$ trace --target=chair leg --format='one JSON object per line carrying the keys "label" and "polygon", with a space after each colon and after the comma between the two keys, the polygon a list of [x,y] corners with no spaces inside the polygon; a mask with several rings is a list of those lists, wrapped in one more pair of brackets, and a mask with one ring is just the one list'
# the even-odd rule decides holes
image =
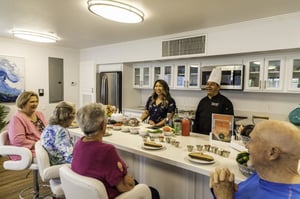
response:
{"label": "chair leg", "polygon": [[26,179],[27,178],[31,171],[33,172],[33,186],[28,187],[22,190],[19,194],[19,199],[23,199],[26,198],[27,195],[33,195],[33,199],[38,199],[39,197],[39,184],[38,177],[39,173],[38,175],[38,170],[34,170],[30,170],[28,174],[26,175]]}
{"label": "chair leg", "polygon": [[39,173],[38,175],[38,170],[33,170],[33,184],[34,198],[36,198],[34,199],[39,198],[39,186],[38,177]]}

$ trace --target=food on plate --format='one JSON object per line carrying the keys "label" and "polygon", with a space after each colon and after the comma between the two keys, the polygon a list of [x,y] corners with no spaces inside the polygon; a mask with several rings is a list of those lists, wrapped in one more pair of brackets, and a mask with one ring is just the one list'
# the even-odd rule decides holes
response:
{"label": "food on plate", "polygon": [[147,131],[148,133],[157,134],[162,133],[162,130],[158,129],[148,129]]}
{"label": "food on plate", "polygon": [[135,118],[127,118],[129,119],[124,119],[123,122],[124,125],[129,126],[136,127],[134,126],[139,126],[139,120]]}
{"label": "food on plate", "polygon": [[165,126],[161,129],[165,132],[170,132],[175,130],[169,126]]}
{"label": "food on plate", "polygon": [[155,147],[162,147],[162,144],[157,143],[153,142],[144,142],[145,147],[146,146]]}
{"label": "food on plate", "polygon": [[189,153],[189,157],[200,160],[207,161],[209,162],[214,160],[215,159],[211,156],[203,153],[197,152],[191,152],[193,153]]}
{"label": "food on plate", "polygon": [[122,123],[120,122],[116,122],[118,123],[114,123],[113,126],[122,126]]}

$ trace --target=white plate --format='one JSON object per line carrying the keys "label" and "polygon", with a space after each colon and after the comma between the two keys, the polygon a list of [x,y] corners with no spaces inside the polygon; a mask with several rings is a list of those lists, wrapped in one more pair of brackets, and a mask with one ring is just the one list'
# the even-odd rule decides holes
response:
{"label": "white plate", "polygon": [[212,164],[216,162],[215,160],[211,161],[200,160],[198,159],[192,158],[189,156],[188,156],[185,158],[192,162],[202,164]]}
{"label": "white plate", "polygon": [[143,144],[142,147],[143,149],[150,150],[160,150],[165,148],[165,146],[159,147],[155,147],[147,146]]}

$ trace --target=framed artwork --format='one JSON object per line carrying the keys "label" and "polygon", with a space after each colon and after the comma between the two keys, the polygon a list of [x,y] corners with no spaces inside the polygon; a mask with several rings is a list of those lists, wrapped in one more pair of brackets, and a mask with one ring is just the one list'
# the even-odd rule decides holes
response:
{"label": "framed artwork", "polygon": [[231,136],[233,135],[234,125],[234,117],[233,115],[217,114],[213,113],[212,116],[212,140],[226,142],[230,142],[231,140]]}
{"label": "framed artwork", "polygon": [[25,59],[20,57],[4,56],[0,55],[0,103],[6,103],[15,102],[19,94],[24,91],[25,87],[24,78],[25,63]]}

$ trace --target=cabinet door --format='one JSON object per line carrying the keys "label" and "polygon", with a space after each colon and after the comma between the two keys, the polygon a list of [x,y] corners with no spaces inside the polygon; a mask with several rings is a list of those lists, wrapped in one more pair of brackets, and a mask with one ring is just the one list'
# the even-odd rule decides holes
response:
{"label": "cabinet door", "polygon": [[151,84],[150,86],[151,83],[150,78],[150,70],[151,70],[149,66],[142,67],[142,71],[141,69],[142,75],[142,87],[145,88],[150,88]]}
{"label": "cabinet door", "polygon": [[171,89],[173,86],[173,65],[166,65],[164,66],[163,67],[163,78],[168,84]]}
{"label": "cabinet door", "polygon": [[292,57],[287,60],[287,79],[286,81],[288,88],[289,91],[300,91],[300,57]]}
{"label": "cabinet door", "polygon": [[189,64],[188,67],[188,75],[187,75],[188,77],[187,84],[189,88],[200,88],[200,65],[198,64]]}
{"label": "cabinet door", "polygon": [[160,66],[153,66],[153,84],[156,80],[161,79],[163,79],[162,71],[162,67]]}
{"label": "cabinet door", "polygon": [[264,79],[263,88],[266,90],[282,90],[283,88],[283,82],[284,78],[283,74],[284,68],[283,63],[284,65],[284,59],[282,58],[273,58],[271,59],[266,59],[265,62],[265,68]]}
{"label": "cabinet door", "polygon": [[133,78],[133,87],[138,88],[141,86],[142,79],[141,78],[141,68],[139,67],[134,67],[133,72],[134,73],[133,76],[134,80]]}
{"label": "cabinet door", "polygon": [[175,87],[178,88],[182,88],[187,87],[186,82],[187,80],[186,75],[187,71],[186,73],[187,68],[186,70],[186,65],[182,64],[178,65],[176,65],[175,70]]}
{"label": "cabinet door", "polygon": [[245,90],[261,90],[262,88],[262,83],[264,70],[264,60],[262,59],[255,59],[251,60],[245,61],[245,79],[244,83],[245,87]]}

